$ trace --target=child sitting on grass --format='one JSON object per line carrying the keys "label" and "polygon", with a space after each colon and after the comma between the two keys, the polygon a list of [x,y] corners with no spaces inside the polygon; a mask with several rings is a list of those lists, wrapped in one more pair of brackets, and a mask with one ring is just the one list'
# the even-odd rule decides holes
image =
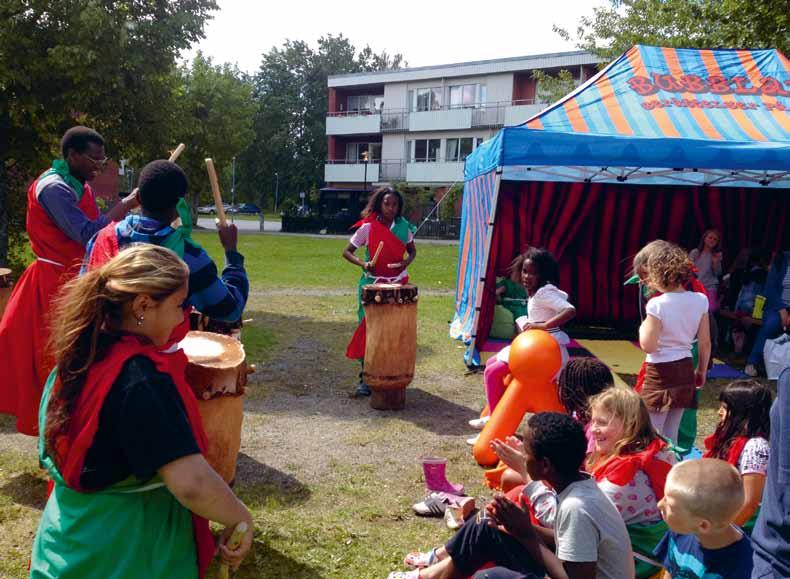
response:
{"label": "child sitting on grass", "polygon": [[745,495],[745,502],[735,518],[735,524],[744,527],[744,531],[750,534],[755,524],[764,489],[769,459],[770,412],[772,403],[772,392],[764,385],[752,380],[738,380],[727,385],[720,393],[719,423],[714,434],[705,439],[706,452],[703,457],[723,459],[737,468],[742,477]]}
{"label": "child sitting on grass", "polygon": [[[590,416],[589,399],[612,386],[614,382],[613,376],[609,368],[595,357],[577,357],[571,359],[562,371],[558,380],[558,396],[567,413],[579,422],[583,426],[588,442],[587,453],[594,451],[594,441],[590,432]],[[486,472],[485,476],[486,484],[496,490],[507,492],[524,483],[519,473],[500,462],[499,466]],[[514,437],[508,437],[506,441],[508,445],[513,445],[516,449],[521,450],[521,441]]]}
{"label": "child sitting on grass", "polygon": [[[613,505],[599,489],[594,480],[580,470],[586,453],[587,443],[582,426],[567,414],[541,413],[532,416],[524,433],[523,477],[531,482],[543,481],[557,492],[558,504],[554,521],[554,530],[533,526],[528,510],[505,497],[497,496],[485,509],[483,515],[467,522],[445,546],[435,551],[431,566],[404,573],[390,573],[389,579],[449,579],[473,576],[531,579],[547,576],[553,579],[634,579],[634,568],[628,535],[622,519]],[[498,567],[477,572],[486,563],[493,563]]]}
{"label": "child sitting on grass", "polygon": [[667,478],[664,497],[658,504],[669,530],[654,552],[665,569],[662,579],[708,578],[733,579],[750,579],[752,570],[752,549],[750,541],[732,524],[744,501],[744,493],[740,475],[733,466],[720,459],[704,459],[685,461],[674,466]]}

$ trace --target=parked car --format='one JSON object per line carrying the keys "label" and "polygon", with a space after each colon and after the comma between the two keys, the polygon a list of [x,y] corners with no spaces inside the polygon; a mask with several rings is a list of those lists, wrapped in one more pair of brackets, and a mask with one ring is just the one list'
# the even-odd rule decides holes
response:
{"label": "parked car", "polygon": [[257,205],[250,203],[243,203],[231,209],[231,212],[239,214],[257,214],[262,213],[260,209]]}
{"label": "parked car", "polygon": [[[198,214],[207,215],[214,215],[216,212],[216,208],[214,204],[198,206],[197,211]],[[231,212],[231,205],[223,202],[223,207],[226,213]]]}

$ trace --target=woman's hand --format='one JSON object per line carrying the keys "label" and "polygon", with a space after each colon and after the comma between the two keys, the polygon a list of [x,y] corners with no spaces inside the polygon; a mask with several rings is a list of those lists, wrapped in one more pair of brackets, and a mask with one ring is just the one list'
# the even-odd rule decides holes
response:
{"label": "woman's hand", "polygon": [[702,389],[706,383],[707,371],[704,369],[699,369],[695,371],[695,384],[697,389]]}
{"label": "woman's hand", "polygon": [[248,553],[252,545],[253,533],[253,524],[251,520],[247,522],[247,531],[243,536],[238,548],[231,550],[227,544],[234,530],[235,526],[229,526],[224,529],[220,538],[220,543],[218,549],[222,562],[227,564],[235,571],[239,566],[244,558]]}

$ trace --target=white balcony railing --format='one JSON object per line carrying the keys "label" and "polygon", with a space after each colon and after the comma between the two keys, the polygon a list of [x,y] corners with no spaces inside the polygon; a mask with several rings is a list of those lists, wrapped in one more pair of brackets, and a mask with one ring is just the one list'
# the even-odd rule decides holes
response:
{"label": "white balcony railing", "polygon": [[376,134],[381,133],[381,114],[374,114],[366,113],[353,115],[349,114],[340,116],[336,115],[326,117],[326,135]]}
{"label": "white balcony railing", "polygon": [[326,182],[334,182],[371,183],[379,181],[379,163],[347,163],[344,161],[328,161],[325,165],[325,176],[324,178]]}

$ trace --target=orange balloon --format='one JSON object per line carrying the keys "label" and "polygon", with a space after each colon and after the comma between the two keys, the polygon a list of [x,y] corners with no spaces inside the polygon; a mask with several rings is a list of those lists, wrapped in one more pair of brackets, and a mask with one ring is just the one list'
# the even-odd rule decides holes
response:
{"label": "orange balloon", "polygon": [[473,454],[479,465],[486,466],[492,466],[498,463],[498,458],[490,447],[490,443],[496,439],[504,440],[506,437],[514,434],[526,413],[553,412],[566,412],[559,399],[557,386],[551,379],[552,375],[549,379],[539,380],[534,378],[524,381],[514,378],[505,391],[479,436],[473,448]]}
{"label": "orange balloon", "polygon": [[519,334],[511,343],[508,363],[510,372],[518,380],[524,382],[541,383],[550,382],[560,369],[562,360],[560,347],[556,340],[547,332],[543,330],[528,330]]}

